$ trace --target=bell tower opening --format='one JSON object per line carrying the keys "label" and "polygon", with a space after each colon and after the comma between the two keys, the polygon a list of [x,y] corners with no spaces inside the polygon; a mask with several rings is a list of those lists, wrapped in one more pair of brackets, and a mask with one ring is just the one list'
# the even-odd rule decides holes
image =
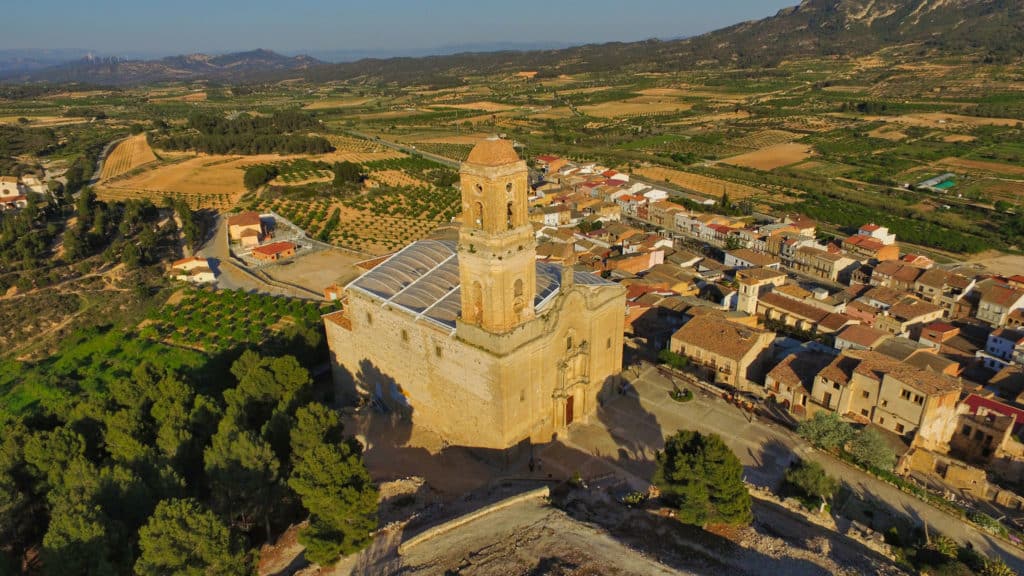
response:
{"label": "bell tower opening", "polygon": [[534,317],[533,303],[536,295],[536,241],[533,229],[526,216],[528,212],[527,195],[518,192],[527,189],[528,169],[516,152],[511,141],[492,137],[477,144],[461,167],[460,176],[464,213],[459,234],[459,265],[462,290],[462,321],[495,333],[506,332]]}

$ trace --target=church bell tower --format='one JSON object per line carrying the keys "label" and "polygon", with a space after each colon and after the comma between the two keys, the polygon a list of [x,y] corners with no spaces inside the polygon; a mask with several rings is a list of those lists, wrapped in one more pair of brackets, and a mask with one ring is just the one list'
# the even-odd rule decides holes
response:
{"label": "church bell tower", "polygon": [[460,231],[458,249],[461,286],[462,322],[478,326],[491,333],[505,333],[535,317],[534,299],[536,294],[536,243],[533,228],[528,218],[528,170],[525,162],[519,158],[510,141],[493,137],[477,144],[461,167],[460,174],[463,221]]}

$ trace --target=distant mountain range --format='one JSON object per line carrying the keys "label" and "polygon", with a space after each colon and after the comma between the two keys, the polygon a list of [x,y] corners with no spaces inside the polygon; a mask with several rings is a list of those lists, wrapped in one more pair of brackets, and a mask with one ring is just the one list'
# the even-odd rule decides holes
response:
{"label": "distant mountain range", "polygon": [[199,54],[175,56],[152,60],[135,60],[112,57],[97,57],[89,55],[79,59],[39,69],[0,71],[0,79],[9,82],[34,82],[67,83],[73,82],[102,85],[123,85],[175,81],[185,81],[203,79],[236,82],[255,80],[282,73],[286,75],[322,64],[319,60],[306,56],[287,57],[269,50],[257,50],[214,56]]}
{"label": "distant mountain range", "polygon": [[[364,58],[356,61],[329,64],[308,56],[289,57],[263,50],[215,56],[196,55],[170,57],[157,60],[127,60],[111,58],[87,58],[54,66],[0,72],[0,79],[13,81],[77,82],[115,85],[165,81],[207,79],[237,82],[303,77],[314,82],[361,78],[386,82],[446,84],[459,83],[464,75],[536,70],[543,76],[587,72],[624,71],[672,71],[704,66],[754,67],[774,66],[784,60],[803,57],[860,56],[888,47],[914,58],[953,54],[968,56],[982,62],[1010,62],[1024,58],[1024,3],[1020,0],[803,0],[799,5],[762,20],[746,22],[692,38],[662,41],[618,42],[537,51],[526,45],[509,45],[506,50],[481,52],[473,46],[449,47],[460,53],[421,57]],[[324,59],[337,61],[358,57],[366,53],[324,52]]]}

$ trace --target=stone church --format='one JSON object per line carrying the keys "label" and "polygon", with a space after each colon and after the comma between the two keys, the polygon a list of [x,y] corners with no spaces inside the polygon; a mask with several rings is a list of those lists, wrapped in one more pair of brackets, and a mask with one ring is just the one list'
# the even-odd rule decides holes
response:
{"label": "stone church", "polygon": [[344,310],[324,317],[336,383],[344,390],[356,391],[410,417],[413,427],[429,428],[450,444],[495,449],[508,448],[526,440],[544,442],[573,422],[588,418],[596,410],[599,392],[617,384],[622,364],[625,289],[592,274],[536,260],[535,230],[528,219],[528,169],[508,140],[493,138],[478,143],[460,169],[463,219],[457,241],[423,240],[410,244],[347,285],[342,296]]}

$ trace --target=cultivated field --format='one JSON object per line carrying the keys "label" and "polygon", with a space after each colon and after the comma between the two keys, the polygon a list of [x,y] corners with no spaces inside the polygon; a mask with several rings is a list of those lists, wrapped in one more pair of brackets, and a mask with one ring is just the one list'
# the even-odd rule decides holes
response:
{"label": "cultivated field", "polygon": [[956,126],[976,127],[981,126],[1016,126],[1021,120],[1010,118],[996,118],[969,116],[947,113],[931,112],[929,113],[919,113],[896,116],[863,116],[862,118],[869,121],[882,121],[914,126],[937,128]]}
{"label": "cultivated field", "polygon": [[148,142],[146,134],[142,133],[128,138],[118,144],[105,159],[100,176],[100,180],[108,180],[126,173],[138,167],[157,160]]}
{"label": "cultivated field", "polygon": [[367,182],[368,186],[373,187],[381,185],[397,187],[407,186],[410,187],[430,187],[429,183],[423,181],[408,174],[401,170],[383,170],[373,172],[370,176]]}
{"label": "cultivated field", "polygon": [[936,166],[948,168],[955,170],[983,171],[998,174],[1003,174],[1024,175],[1024,167],[1005,163],[973,160],[952,157],[940,160],[935,163]]}
{"label": "cultivated field", "polygon": [[814,155],[811,147],[805,144],[795,143],[785,143],[774,145],[760,150],[735,156],[721,160],[727,164],[752,168],[766,171],[800,162]]}
{"label": "cultivated field", "polygon": [[200,92],[194,92],[181,95],[154,97],[150,97],[150,102],[203,102],[207,100],[207,93],[202,91]]}
{"label": "cultivated field", "polygon": [[613,118],[626,116],[649,115],[687,111],[692,108],[691,104],[677,100],[662,97],[650,96],[641,96],[627,100],[607,102],[579,107],[580,111],[592,116],[603,118]]}
{"label": "cultivated field", "polygon": [[635,171],[636,174],[653,182],[666,182],[716,199],[726,192],[733,201],[737,200],[766,195],[765,191],[752,187],[698,174],[660,167],[645,167]]}
{"label": "cultivated field", "polygon": [[364,98],[358,97],[356,98],[326,99],[313,102],[303,107],[304,109],[309,110],[331,109],[338,108],[355,107],[363,105],[373,100],[373,98]]}
{"label": "cultivated field", "polygon": [[112,181],[101,182],[96,188],[99,198],[113,200],[131,198],[147,198],[156,202],[167,195],[186,200],[193,209],[205,208],[228,209],[246,192],[243,184],[244,166],[253,163],[267,163],[284,159],[277,155],[249,156],[232,156],[202,155],[179,162],[165,165]]}
{"label": "cultivated field", "polygon": [[468,110],[480,110],[488,112],[500,112],[514,109],[517,107],[504,104],[488,101],[477,101],[479,102],[474,102],[458,104],[445,104],[446,107]]}

